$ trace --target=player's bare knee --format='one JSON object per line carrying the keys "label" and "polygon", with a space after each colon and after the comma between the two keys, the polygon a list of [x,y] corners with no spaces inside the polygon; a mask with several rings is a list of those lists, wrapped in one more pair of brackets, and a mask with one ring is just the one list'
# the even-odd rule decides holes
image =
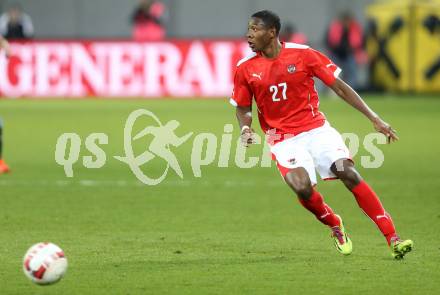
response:
{"label": "player's bare knee", "polygon": [[313,188],[311,184],[309,182],[308,184],[304,184],[297,188],[296,191],[297,196],[302,199],[307,200],[310,198],[313,192]]}
{"label": "player's bare knee", "polygon": [[348,159],[340,159],[333,164],[331,168],[332,172],[344,183],[344,185],[350,189],[354,188],[357,184],[359,184],[362,179],[359,174],[356,170],[352,161]]}
{"label": "player's bare knee", "polygon": [[339,177],[342,180],[346,187],[347,187],[350,189],[354,188],[356,185],[360,183],[362,179],[359,174],[354,167],[350,167],[346,169],[345,170]]}
{"label": "player's bare knee", "polygon": [[310,180],[308,176],[309,175],[299,175],[292,173],[288,173],[285,177],[286,182],[297,195],[298,197],[306,200],[309,199],[312,194],[313,190],[313,188]]}

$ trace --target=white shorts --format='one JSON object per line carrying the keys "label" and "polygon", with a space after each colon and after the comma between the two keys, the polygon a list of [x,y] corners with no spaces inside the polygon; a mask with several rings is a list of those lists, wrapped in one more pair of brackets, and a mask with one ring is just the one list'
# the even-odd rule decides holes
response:
{"label": "white shorts", "polygon": [[337,178],[335,174],[330,170],[331,165],[336,161],[344,158],[351,159],[349,151],[338,131],[332,127],[327,121],[323,126],[319,127],[282,141],[271,146],[271,151],[277,162],[278,167],[283,177],[291,169],[301,167],[305,168],[310,178],[312,185],[317,184],[316,170],[324,180]]}

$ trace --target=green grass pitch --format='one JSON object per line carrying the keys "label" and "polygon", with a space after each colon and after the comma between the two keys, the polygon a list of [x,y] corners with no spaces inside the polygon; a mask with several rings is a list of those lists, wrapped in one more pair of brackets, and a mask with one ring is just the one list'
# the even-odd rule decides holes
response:
{"label": "green grass pitch", "polygon": [[[233,166],[235,151],[231,153],[230,168],[219,168],[214,164],[202,168],[202,178],[194,178],[190,165],[191,140],[174,150],[185,175],[183,181],[171,170],[163,183],[153,187],[140,184],[126,165],[112,158],[123,154],[123,127],[128,114],[135,109],[144,108],[154,112],[164,123],[174,118],[181,123],[176,134],[211,132],[222,135],[224,123],[233,123],[237,135],[234,111],[225,100],[44,100],[0,100],[0,114],[5,124],[4,156],[13,171],[8,175],[0,175],[0,295],[55,294],[71,295],[98,294],[371,294],[385,293],[408,294],[440,294],[440,214],[439,147],[440,101],[434,97],[369,97],[366,101],[397,129],[401,140],[396,144],[381,146],[385,156],[384,165],[378,169],[358,168],[364,178],[371,184],[394,219],[395,224],[402,237],[414,239],[415,248],[404,261],[393,261],[383,238],[375,226],[360,210],[351,194],[338,182],[320,182],[318,188],[332,207],[343,217],[354,244],[352,256],[342,257],[333,247],[329,231],[298,203],[295,196],[282,181],[275,167],[243,169]],[[74,166],[74,178],[66,178],[62,167],[55,163],[54,153],[57,137],[64,132],[77,132],[83,140],[92,132],[108,133],[110,143],[102,147],[107,155],[107,164],[99,169],[85,169],[81,158]],[[29,246],[40,241],[52,241],[63,248],[69,260],[69,268],[66,277],[56,285],[45,287],[35,286],[22,274],[22,257]],[[353,132],[362,137],[373,130],[370,124],[362,115],[339,100],[322,100],[321,109],[340,132]],[[160,173],[164,163],[156,159],[143,168],[152,175]],[[250,155],[259,155],[260,147],[254,146],[248,150]],[[360,164],[360,157],[370,155],[361,149],[354,161]],[[82,144],[81,157],[89,154]],[[145,150],[145,146],[136,145],[136,150]]]}

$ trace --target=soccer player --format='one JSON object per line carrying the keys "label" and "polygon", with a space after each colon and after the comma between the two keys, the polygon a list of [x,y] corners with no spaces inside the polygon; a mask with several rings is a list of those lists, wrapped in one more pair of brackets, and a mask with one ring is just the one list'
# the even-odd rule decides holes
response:
{"label": "soccer player", "polygon": [[279,170],[287,184],[297,195],[301,204],[321,222],[330,228],[336,249],[345,256],[352,253],[352,243],[345,230],[342,220],[324,201],[323,197],[316,189],[317,182],[315,168],[323,179],[339,178],[353,194],[359,206],[377,226],[386,239],[394,258],[401,259],[413,248],[412,240],[401,240],[396,232],[391,216],[386,212],[376,194],[358,172],[340,135],[328,122],[325,117],[319,110],[319,98],[314,86],[313,76],[319,78],[339,96],[349,104],[367,117],[372,123],[375,129],[387,136],[389,142],[398,140],[395,130],[378,116],[361,98],[354,90],[338,77],[341,71],[339,67],[321,53],[307,46],[294,43],[283,43],[279,41],[280,19],[275,13],[265,10],[253,14],[248,23],[247,42],[254,53],[238,62],[234,77],[234,89],[230,101],[236,108],[236,114],[241,130],[242,137],[247,144],[251,144],[253,132],[251,106],[254,97],[258,111],[258,115],[261,127],[266,134],[270,134],[268,141]]}
{"label": "soccer player", "polygon": [[[2,148],[3,142],[2,138],[3,130],[3,124],[1,118],[0,119],[0,174],[6,173],[10,170],[8,166],[2,158]],[[3,49],[5,53],[6,57],[9,57],[11,52],[10,53],[10,48],[9,44],[7,40],[0,36],[0,49]]]}

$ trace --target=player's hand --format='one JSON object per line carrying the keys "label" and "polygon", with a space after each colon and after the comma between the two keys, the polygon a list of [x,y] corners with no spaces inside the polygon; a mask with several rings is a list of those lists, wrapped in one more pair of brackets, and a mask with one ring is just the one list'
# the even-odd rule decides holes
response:
{"label": "player's hand", "polygon": [[387,123],[381,119],[379,118],[377,118],[373,120],[373,123],[375,130],[383,134],[387,137],[387,140],[388,144],[395,141],[399,140],[399,138],[396,133],[396,130],[395,130]]}
{"label": "player's hand", "polygon": [[250,145],[255,143],[254,131],[252,128],[248,127],[244,127],[241,133],[241,141],[244,146],[247,147]]}

